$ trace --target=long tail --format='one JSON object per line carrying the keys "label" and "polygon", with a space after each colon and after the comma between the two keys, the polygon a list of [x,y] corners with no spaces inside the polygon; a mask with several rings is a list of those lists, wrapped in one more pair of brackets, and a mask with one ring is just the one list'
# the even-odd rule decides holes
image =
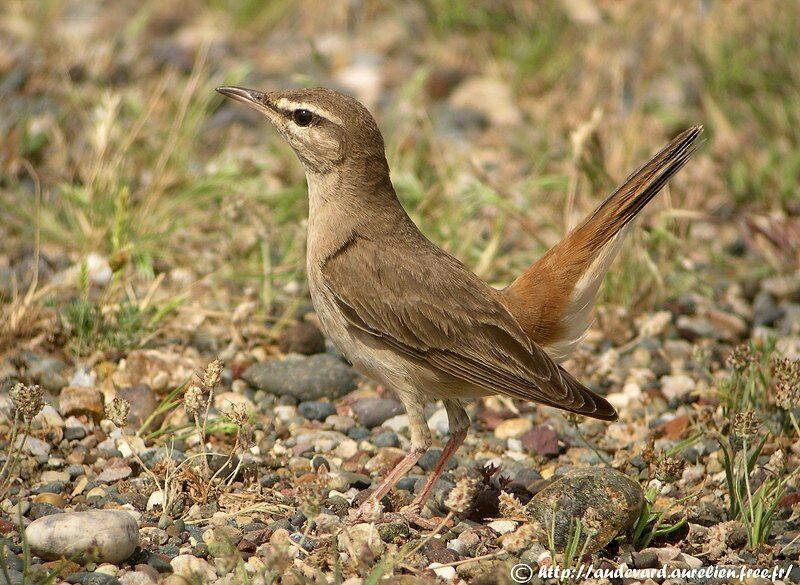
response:
{"label": "long tail", "polygon": [[696,149],[702,126],[695,126],[681,133],[644,165],[635,172],[590,215],[502,292],[503,301],[530,338],[545,349],[556,360],[566,359],[574,347],[583,337],[590,323],[591,310],[601,282],[634,218],[684,165]]}

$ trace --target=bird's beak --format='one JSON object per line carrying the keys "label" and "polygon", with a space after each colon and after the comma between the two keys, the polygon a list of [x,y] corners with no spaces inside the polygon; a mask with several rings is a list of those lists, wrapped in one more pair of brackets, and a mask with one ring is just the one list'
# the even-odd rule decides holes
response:
{"label": "bird's beak", "polygon": [[215,88],[217,92],[236,101],[242,102],[248,106],[271,117],[276,113],[269,100],[267,94],[256,90],[232,86]]}

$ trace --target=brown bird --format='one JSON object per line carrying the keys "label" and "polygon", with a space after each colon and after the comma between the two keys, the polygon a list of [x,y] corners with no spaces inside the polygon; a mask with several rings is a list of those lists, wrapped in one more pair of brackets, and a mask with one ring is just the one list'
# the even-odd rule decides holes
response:
{"label": "brown bird", "polygon": [[237,87],[220,87],[217,91],[264,114],[295,152],[305,169],[309,193],[307,267],[310,295],[324,331],[358,371],[395,392],[409,414],[411,449],[373,492],[358,513],[377,503],[431,446],[431,434],[423,413],[426,402],[441,399],[448,414],[450,437],[433,472],[412,504],[400,512],[421,526],[431,525],[419,513],[446,463],[465,438],[470,422],[463,403],[476,397],[498,394],[531,401],[610,422],[618,417],[613,407],[559,366],[585,334],[599,286],[634,218],[691,156],[703,127],[697,126],[682,133],[633,174],[588,217],[503,291],[489,286],[459,261],[426,239],[399,203],[391,182],[381,132],[369,111],[353,98],[326,88],[300,89],[265,93]]}

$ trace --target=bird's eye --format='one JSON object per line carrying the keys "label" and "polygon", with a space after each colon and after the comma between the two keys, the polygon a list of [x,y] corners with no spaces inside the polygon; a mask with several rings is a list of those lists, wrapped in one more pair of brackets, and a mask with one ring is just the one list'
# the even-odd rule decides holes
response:
{"label": "bird's eye", "polygon": [[310,110],[304,109],[297,109],[292,112],[293,121],[299,126],[306,126],[310,125],[313,120],[314,116]]}

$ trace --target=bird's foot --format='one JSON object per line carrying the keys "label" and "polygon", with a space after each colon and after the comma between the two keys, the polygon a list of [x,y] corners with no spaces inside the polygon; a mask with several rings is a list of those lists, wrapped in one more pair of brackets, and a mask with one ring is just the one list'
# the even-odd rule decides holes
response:
{"label": "bird's foot", "polygon": [[452,520],[441,518],[424,518],[421,514],[421,510],[419,506],[413,504],[405,507],[395,512],[376,512],[375,504],[367,501],[361,505],[355,512],[351,512],[346,524],[351,525],[362,523],[377,523],[402,522],[428,530],[434,530],[441,527],[449,527],[453,525]]}

